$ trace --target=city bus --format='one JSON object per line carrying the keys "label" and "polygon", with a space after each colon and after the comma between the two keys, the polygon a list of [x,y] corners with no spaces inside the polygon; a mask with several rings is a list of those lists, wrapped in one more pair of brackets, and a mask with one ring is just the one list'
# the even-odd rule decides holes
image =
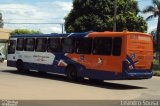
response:
{"label": "city bus", "polygon": [[51,34],[28,34],[12,35],[9,40],[7,60],[7,65],[11,67],[16,67],[18,71],[36,70],[42,73],[44,72],[57,74],[67,76],[67,78],[74,81],[80,78],[84,78],[92,80],[97,80],[101,81],[106,80],[144,79],[148,79],[152,77],[153,52],[153,39],[151,35],[139,32],[130,32],[126,31],[118,32],[110,32],[107,31],[103,32],[89,32],[81,33]]}

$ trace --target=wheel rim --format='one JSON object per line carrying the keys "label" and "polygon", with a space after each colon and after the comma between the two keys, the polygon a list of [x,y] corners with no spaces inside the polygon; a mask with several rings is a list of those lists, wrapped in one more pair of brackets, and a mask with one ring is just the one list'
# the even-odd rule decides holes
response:
{"label": "wheel rim", "polygon": [[78,79],[77,78],[77,74],[74,67],[69,67],[68,70],[68,78],[72,80]]}
{"label": "wheel rim", "polygon": [[70,72],[70,76],[73,78],[77,77],[76,76],[76,75],[75,71],[71,70]]}

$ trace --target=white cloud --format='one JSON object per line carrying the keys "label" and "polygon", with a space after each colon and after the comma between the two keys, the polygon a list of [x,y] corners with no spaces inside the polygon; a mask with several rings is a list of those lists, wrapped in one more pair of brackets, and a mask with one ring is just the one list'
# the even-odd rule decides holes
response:
{"label": "white cloud", "polygon": [[149,26],[148,29],[148,33],[150,33],[152,31],[156,29],[156,25],[151,25],[153,26]]}
{"label": "white cloud", "polygon": [[52,6],[56,6],[56,7],[65,11],[70,11],[72,8],[72,4],[70,2],[66,2],[54,1],[56,2],[52,2]]}
{"label": "white cloud", "polygon": [[62,29],[58,27],[51,27],[51,29],[53,32],[54,33],[61,33],[62,31]]}
{"label": "white cloud", "polygon": [[[66,2],[62,1],[62,2],[58,0],[54,0],[53,2],[37,2],[33,4],[14,4],[16,3],[10,4],[0,4],[0,11],[1,11],[3,15],[3,19],[5,22],[14,23],[64,23],[64,18],[69,12],[72,8],[72,2]],[[60,33],[61,31],[61,26],[59,25],[52,25],[54,24],[48,25],[49,24],[41,25],[29,25],[31,24],[23,25],[25,24],[18,25],[20,24],[13,25],[9,24],[5,24],[4,27],[13,29],[20,28],[25,28],[39,30],[45,33]],[[24,19],[26,20],[21,20]]]}
{"label": "white cloud", "polygon": [[[158,17],[156,17],[147,21],[148,25],[148,28],[147,33],[149,33],[155,29],[157,27]],[[143,14],[142,13],[138,14],[138,15],[143,17],[144,19],[144,20],[152,14],[150,13]]]}

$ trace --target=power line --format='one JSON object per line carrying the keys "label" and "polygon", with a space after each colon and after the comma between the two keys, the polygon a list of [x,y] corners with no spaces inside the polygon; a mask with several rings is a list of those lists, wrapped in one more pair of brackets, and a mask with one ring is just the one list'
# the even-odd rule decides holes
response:
{"label": "power line", "polygon": [[4,22],[4,24],[60,24],[60,25],[65,23],[16,23]]}
{"label": "power line", "polygon": [[52,18],[42,19],[38,18],[30,19],[32,18],[28,19],[14,19],[10,18],[12,19],[3,19],[6,20],[51,20],[55,19],[58,20],[56,19],[60,20],[64,18]]}

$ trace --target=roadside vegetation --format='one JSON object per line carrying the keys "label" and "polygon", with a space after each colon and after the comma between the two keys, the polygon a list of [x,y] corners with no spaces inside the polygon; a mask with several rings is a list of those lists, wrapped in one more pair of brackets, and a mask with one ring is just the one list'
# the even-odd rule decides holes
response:
{"label": "roadside vegetation", "polygon": [[11,34],[11,35],[22,34],[42,34],[42,32],[36,30],[22,29],[16,29],[12,31]]}
{"label": "roadside vegetation", "polygon": [[156,50],[156,52],[159,58],[158,62],[159,60],[158,64],[159,62],[159,67],[160,65],[160,41],[159,43],[160,39],[160,0],[152,0],[152,4],[146,7],[143,11],[143,13],[147,14],[150,13],[150,14],[146,19],[146,21],[149,21],[151,19],[158,18],[157,26],[156,31],[156,42],[155,43],[157,44],[153,45],[157,48],[155,48]]}
{"label": "roadside vegetation", "polygon": [[153,75],[156,76],[160,76],[160,71],[159,60],[154,59],[153,65],[154,63],[153,68]]}
{"label": "roadside vegetation", "polygon": [[160,70],[154,70],[153,73],[154,76],[160,76]]}
{"label": "roadside vegetation", "polygon": [[144,9],[143,12],[145,14],[150,13],[150,14],[146,19],[146,21],[149,21],[151,19],[158,18],[157,26],[156,31],[156,40],[154,44],[154,50],[157,54],[159,58],[159,59],[154,59],[153,66],[153,75],[158,76],[160,76],[160,48],[159,49],[160,45],[160,41],[159,43],[160,39],[160,0],[152,0],[152,4],[151,4]]}

